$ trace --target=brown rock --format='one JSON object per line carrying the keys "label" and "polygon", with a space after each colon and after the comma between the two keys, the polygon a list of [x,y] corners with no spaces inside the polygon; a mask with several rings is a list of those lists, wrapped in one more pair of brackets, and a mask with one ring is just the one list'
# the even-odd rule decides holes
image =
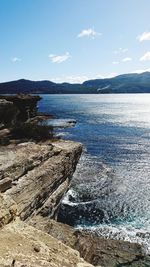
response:
{"label": "brown rock", "polygon": [[36,252],[40,252],[40,246],[36,245],[34,245],[34,251]]}
{"label": "brown rock", "polygon": [[0,196],[0,228],[5,225],[7,224],[16,218],[17,212],[17,206],[16,204],[10,197],[2,195],[1,193]]}
{"label": "brown rock", "polygon": [[[42,267],[42,266],[47,267],[57,267],[61,266],[66,267],[90,267],[94,266],[85,262],[80,256],[78,252],[68,247],[56,239],[51,236],[40,231],[18,220],[14,222],[9,224],[3,228],[0,232],[0,266],[11,266],[12,260],[15,259],[15,267],[27,266]],[[35,243],[40,244],[40,253],[35,253],[32,248],[35,247]]]}
{"label": "brown rock", "polygon": [[[35,96],[29,95],[19,94],[17,95],[12,95],[0,96],[0,106],[1,108],[1,103],[2,101],[6,101],[12,104],[13,104],[13,109],[14,107],[17,111],[17,115],[16,120],[19,121],[25,121],[31,118],[36,116],[37,112],[37,102],[42,98],[39,96]],[[7,117],[8,119],[8,116]]]}
{"label": "brown rock", "polygon": [[144,250],[141,245],[134,243],[127,242],[119,240],[114,240],[106,239],[99,237],[95,236],[94,234],[76,230],[70,226],[57,222],[53,220],[49,220],[48,218],[44,218],[41,216],[35,216],[28,222],[33,226],[51,235],[60,240],[65,244],[80,252],[80,256],[84,258],[88,262],[96,266],[109,267],[123,267],[127,266],[136,267],[145,267],[150,266],[150,258],[144,254]]}
{"label": "brown rock", "polygon": [[[83,147],[79,143],[60,141],[52,144],[45,144],[25,143],[12,148],[0,148],[0,157],[1,161],[0,170],[0,177],[1,185],[5,191],[4,195],[9,197],[14,200],[18,207],[18,213],[22,220],[24,220],[38,213],[53,218],[56,216],[60,201],[65,192],[68,190],[72,176],[74,172]],[[7,188],[11,186],[11,188]]]}
{"label": "brown rock", "polygon": [[15,107],[11,101],[7,101],[6,99],[0,99],[0,124],[4,124],[5,126],[9,126],[15,123],[17,114],[18,114],[17,108]]}
{"label": "brown rock", "polygon": [[12,182],[13,181],[9,178],[5,178],[1,180],[0,181],[0,192],[4,192],[10,188],[11,188]]}

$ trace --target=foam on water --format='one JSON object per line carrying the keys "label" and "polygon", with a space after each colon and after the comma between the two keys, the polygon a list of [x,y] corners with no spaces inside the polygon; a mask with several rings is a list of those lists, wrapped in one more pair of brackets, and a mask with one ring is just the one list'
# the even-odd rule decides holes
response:
{"label": "foam on water", "polygon": [[[56,133],[61,135],[61,131],[64,138],[82,142],[86,149],[79,163],[72,182],[71,190],[65,198],[64,203],[70,205],[70,209],[80,205],[79,216],[77,223],[78,227],[82,227],[90,229],[103,236],[128,240],[135,242],[144,243],[149,250],[150,244],[150,178],[150,94],[143,94],[133,95],[49,95],[44,97],[40,104],[40,111],[48,112],[57,115],[58,118],[67,119],[74,119],[78,122],[75,127],[56,131]],[[90,213],[83,219],[84,209]]]}
{"label": "foam on water", "polygon": [[[145,250],[149,255],[150,251],[150,231],[149,214],[139,217],[138,210],[139,208],[141,214],[141,208],[130,205],[126,205],[123,201],[123,196],[121,195],[124,191],[124,186],[119,184],[119,179],[115,175],[115,173],[110,167],[103,163],[98,162],[98,158],[94,157],[93,159],[85,153],[80,160],[79,164],[75,173],[71,188],[65,196],[63,200],[63,204],[70,205],[70,211],[72,207],[80,205],[80,217],[75,228],[95,232],[97,236],[108,238],[133,242],[137,242],[140,244],[142,244]],[[89,219],[90,221],[90,215],[92,223],[86,222],[82,216],[85,206],[93,207],[93,202],[95,203],[96,200],[98,204],[98,207],[104,211],[104,217],[101,221],[101,215],[95,211],[95,209],[90,210]],[[95,223],[93,220],[93,215],[95,218]],[[83,205],[83,210],[81,209],[81,205]],[[127,199],[129,202],[129,195]],[[133,201],[133,197],[131,201]]]}
{"label": "foam on water", "polygon": [[94,232],[97,236],[106,238],[107,239],[123,240],[126,241],[134,243],[138,243],[142,245],[144,249],[144,250],[148,255],[150,252],[150,228],[149,231],[143,229],[139,229],[131,226],[123,225],[119,226],[109,225],[104,224],[104,225],[84,227],[85,226],[78,226],[76,227],[77,229],[86,231],[90,232],[90,231]]}

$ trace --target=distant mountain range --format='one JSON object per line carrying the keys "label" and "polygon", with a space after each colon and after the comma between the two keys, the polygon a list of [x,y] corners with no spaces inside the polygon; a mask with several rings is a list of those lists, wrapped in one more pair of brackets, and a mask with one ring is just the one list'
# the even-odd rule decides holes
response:
{"label": "distant mountain range", "polygon": [[114,77],[113,78],[89,80],[84,82],[81,84],[60,83],[56,83],[49,81],[33,81],[22,79],[16,81],[12,81],[3,83],[0,83],[0,94],[14,94],[18,93],[49,94],[86,94],[101,93],[105,94],[112,93],[150,93],[150,72],[146,72],[139,74],[136,73],[132,74],[125,74]]}

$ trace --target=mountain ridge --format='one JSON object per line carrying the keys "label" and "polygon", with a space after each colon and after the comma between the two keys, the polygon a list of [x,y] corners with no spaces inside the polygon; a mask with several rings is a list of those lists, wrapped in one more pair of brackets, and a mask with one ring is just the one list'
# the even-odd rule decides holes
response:
{"label": "mountain ridge", "polygon": [[61,83],[57,83],[47,80],[33,81],[25,79],[22,79],[0,83],[0,94],[32,93],[34,94],[38,93],[39,94],[79,94],[106,93],[150,93],[150,72],[144,72],[139,74],[137,73],[122,74],[112,78],[108,78],[96,79],[88,80],[80,84],[79,83],[73,84],[65,82]]}

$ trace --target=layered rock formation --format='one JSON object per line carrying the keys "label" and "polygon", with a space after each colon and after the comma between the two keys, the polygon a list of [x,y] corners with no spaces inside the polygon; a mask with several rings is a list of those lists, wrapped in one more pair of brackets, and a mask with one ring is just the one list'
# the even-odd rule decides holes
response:
{"label": "layered rock formation", "polygon": [[57,215],[57,211],[63,196],[69,187],[71,179],[82,150],[82,146],[78,143],[61,141],[57,141],[52,143],[48,142],[44,144],[24,143],[17,145],[4,147],[0,147],[0,197],[1,204],[0,211],[0,266],[27,266],[44,266],[85,267],[89,267],[93,265],[87,263],[80,257],[79,252],[75,251],[53,237],[45,233],[30,226],[23,221],[28,221],[39,216],[48,218],[55,218]]}
{"label": "layered rock formation", "polygon": [[[82,151],[82,147],[79,143],[60,141],[47,141],[39,143],[31,142],[22,143],[21,139],[18,145],[12,142],[8,145],[1,143],[0,150],[0,241],[0,266],[22,267],[25,266],[41,266],[88,267],[92,266],[84,261],[80,256],[78,252],[64,245],[59,241],[51,236],[32,227],[26,224],[31,218],[39,215],[43,217],[56,218],[61,199],[69,188],[71,179]],[[30,119],[34,120],[37,113],[37,102],[40,98],[36,96],[5,96],[0,98],[0,120],[1,124],[0,139],[3,140],[10,139],[12,127],[22,127],[23,123]],[[34,124],[39,122],[37,120]]]}
{"label": "layered rock formation", "polygon": [[71,178],[74,171],[82,150],[82,146],[78,143],[70,142],[60,141],[47,144],[43,144],[27,143],[18,145],[10,148],[6,147],[1,148],[0,153],[1,164],[0,169],[0,190],[3,194],[3,196],[11,198],[17,204],[18,214],[21,219],[24,220],[36,214],[40,214],[54,218],[63,195],[68,190]]}
{"label": "layered rock formation", "polygon": [[119,240],[104,239],[104,238],[96,236],[94,233],[90,233],[86,231],[80,231],[73,228],[68,225],[62,224],[48,218],[44,218],[39,215],[32,218],[29,222],[31,225],[49,234],[58,239],[68,246],[80,252],[80,256],[84,258],[87,262],[91,263],[95,266],[110,267],[124,267],[128,266],[133,267],[146,267],[150,266],[150,256],[146,255],[143,249],[139,244],[127,242]]}
{"label": "layered rock formation", "polygon": [[[82,145],[71,141],[58,141],[50,140],[38,142],[30,142],[28,138],[26,143],[19,139],[19,144],[12,142],[8,145],[0,146],[0,251],[0,266],[19,267],[36,267],[40,266],[61,267],[92,267],[92,265],[106,267],[121,267],[125,266],[140,267],[150,266],[150,261],[149,257],[145,255],[141,246],[137,244],[132,244],[128,242],[109,240],[98,237],[91,233],[76,230],[68,225],[56,222],[58,212],[61,200],[68,189],[78,161],[82,151]],[[30,119],[34,126],[39,121],[35,115],[37,115],[37,101],[41,98],[29,96],[7,96],[0,98],[0,138],[10,139],[10,134],[9,127],[12,128],[19,120],[19,126]],[[62,211],[65,218],[69,218],[68,223],[71,219],[66,212]],[[89,216],[85,209],[86,216]]]}

